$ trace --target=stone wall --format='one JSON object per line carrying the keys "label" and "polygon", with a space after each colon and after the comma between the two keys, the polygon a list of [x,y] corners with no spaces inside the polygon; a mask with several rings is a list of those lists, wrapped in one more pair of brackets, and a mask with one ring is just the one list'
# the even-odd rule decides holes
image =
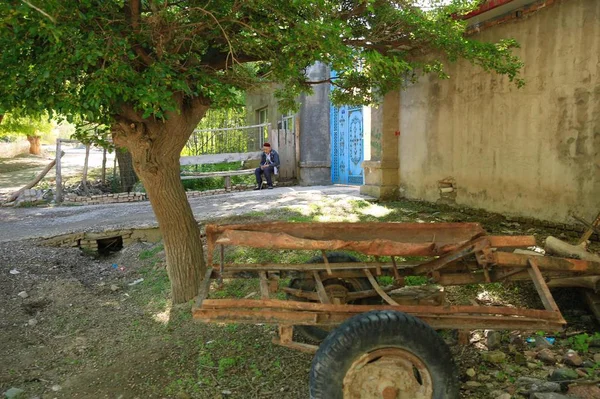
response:
{"label": "stone wall", "polygon": [[4,142],[0,143],[0,158],[11,158],[16,156],[20,154],[28,153],[30,145],[27,140],[20,140],[15,142],[5,143]]}
{"label": "stone wall", "polygon": [[563,223],[572,221],[571,212],[591,220],[600,209],[600,22],[600,0],[564,0],[550,2],[538,11],[483,30],[474,37],[480,40],[493,41],[509,37],[515,38],[522,47],[515,52],[525,61],[523,74],[527,86],[518,90],[507,78],[486,72],[465,62],[447,65],[448,80],[440,80],[434,76],[425,77],[402,93],[399,118],[400,136],[398,146],[401,194],[409,198],[438,201],[443,193],[446,201],[451,188],[453,200],[462,205],[518,216],[530,217]]}
{"label": "stone wall", "polygon": [[92,205],[116,203],[131,202],[144,201],[148,199],[146,194],[141,192],[133,192],[129,193],[121,193],[111,194],[95,195],[87,197],[88,196],[79,196],[70,193],[65,195],[63,202],[63,205]]}
{"label": "stone wall", "polygon": [[158,242],[163,238],[158,227],[149,227],[147,228],[126,229],[90,232],[80,232],[60,235],[42,240],[41,244],[45,246],[56,247],[77,247],[92,251],[98,251],[98,240],[103,240],[113,238],[121,237],[124,248],[136,242]]}
{"label": "stone wall", "polygon": [[[108,194],[100,195],[96,195],[88,197],[71,194],[66,195],[63,202],[64,205],[93,205],[119,203],[145,201],[149,199],[146,193],[136,192],[131,193]],[[193,198],[207,196],[230,193],[232,192],[252,190],[255,188],[255,184],[239,184],[237,185],[232,185],[231,190],[223,189],[200,191],[187,191],[186,193],[188,198]],[[274,187],[285,187],[294,185],[294,181],[279,182],[281,181],[274,181]]]}

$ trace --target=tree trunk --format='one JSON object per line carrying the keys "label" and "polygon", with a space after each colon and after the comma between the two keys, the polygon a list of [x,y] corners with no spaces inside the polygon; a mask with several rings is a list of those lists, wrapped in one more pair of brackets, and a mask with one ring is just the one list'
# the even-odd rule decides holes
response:
{"label": "tree trunk", "polygon": [[204,259],[199,227],[194,217],[179,175],[179,162],[168,164],[155,174],[150,176],[144,173],[140,174],[163,236],[167,262],[167,269],[172,289],[173,303],[184,303],[197,295],[200,282],[204,272]]}
{"label": "tree trunk", "polygon": [[103,157],[102,161],[101,178],[101,182],[102,186],[105,186],[106,184],[106,173],[107,153],[107,149],[105,148],[103,148]]}
{"label": "tree trunk", "polygon": [[171,284],[172,299],[175,304],[189,301],[197,295],[201,280],[205,272],[205,265],[199,227],[195,219],[180,178],[180,154],[187,140],[208,108],[200,99],[186,100],[181,97],[177,97],[180,108],[177,112],[168,112],[166,120],[158,120],[151,118],[144,118],[131,106],[124,106],[121,114],[116,119],[117,123],[112,127],[114,143],[120,147],[126,147],[131,153],[134,168],[146,189],[163,237],[167,263],[167,270]]}
{"label": "tree trunk", "polygon": [[136,173],[133,166],[132,154],[125,148],[117,148],[115,154],[118,159],[118,163],[120,175],[121,189],[122,192],[131,192],[135,184],[138,180]]}
{"label": "tree trunk", "polygon": [[84,164],[83,171],[82,180],[82,184],[84,192],[86,196],[89,196],[89,191],[87,183],[88,167],[89,162],[90,144],[86,144],[86,148]]}
{"label": "tree trunk", "polygon": [[29,141],[30,145],[29,153],[33,155],[40,155],[41,151],[40,136],[27,136],[27,140]]}

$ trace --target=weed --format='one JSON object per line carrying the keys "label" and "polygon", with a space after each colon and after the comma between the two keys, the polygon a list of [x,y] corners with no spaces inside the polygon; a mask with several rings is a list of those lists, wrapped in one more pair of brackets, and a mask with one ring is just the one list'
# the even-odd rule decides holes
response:
{"label": "weed", "polygon": [[226,372],[230,369],[234,367],[238,364],[240,359],[238,358],[232,358],[226,357],[221,359],[220,359],[218,363],[218,376],[221,377],[225,376]]}
{"label": "weed", "polygon": [[586,333],[581,334],[573,336],[568,339],[569,344],[571,345],[573,349],[581,353],[585,353],[589,350],[589,345],[591,341],[600,339],[600,333],[596,332],[595,334],[591,336]]}
{"label": "weed", "polygon": [[139,255],[139,259],[142,260],[147,260],[153,258],[156,254],[160,252],[164,249],[164,245],[163,244],[159,244],[152,248],[147,250],[141,251]]}
{"label": "weed", "polygon": [[386,286],[389,285],[393,284],[394,279],[390,276],[378,276],[377,279],[380,285]]}
{"label": "weed", "polygon": [[423,276],[407,276],[404,281],[407,286],[417,286],[424,285],[428,283],[428,281],[427,277]]}

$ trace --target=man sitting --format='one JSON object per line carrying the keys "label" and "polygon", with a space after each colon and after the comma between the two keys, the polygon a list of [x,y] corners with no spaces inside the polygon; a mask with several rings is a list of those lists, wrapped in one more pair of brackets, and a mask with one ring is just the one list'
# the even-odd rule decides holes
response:
{"label": "man sitting", "polygon": [[267,182],[267,189],[273,189],[272,179],[272,175],[277,174],[277,169],[280,165],[280,161],[278,153],[274,150],[272,150],[269,143],[264,143],[263,150],[261,157],[260,167],[255,169],[255,174],[257,185],[256,190],[262,189],[262,174],[264,174]]}

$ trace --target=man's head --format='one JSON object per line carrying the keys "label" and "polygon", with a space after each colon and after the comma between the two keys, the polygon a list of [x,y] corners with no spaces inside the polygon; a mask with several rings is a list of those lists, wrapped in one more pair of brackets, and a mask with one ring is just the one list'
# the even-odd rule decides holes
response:
{"label": "man's head", "polygon": [[263,151],[268,154],[271,152],[271,147],[270,143],[264,143],[263,147]]}

